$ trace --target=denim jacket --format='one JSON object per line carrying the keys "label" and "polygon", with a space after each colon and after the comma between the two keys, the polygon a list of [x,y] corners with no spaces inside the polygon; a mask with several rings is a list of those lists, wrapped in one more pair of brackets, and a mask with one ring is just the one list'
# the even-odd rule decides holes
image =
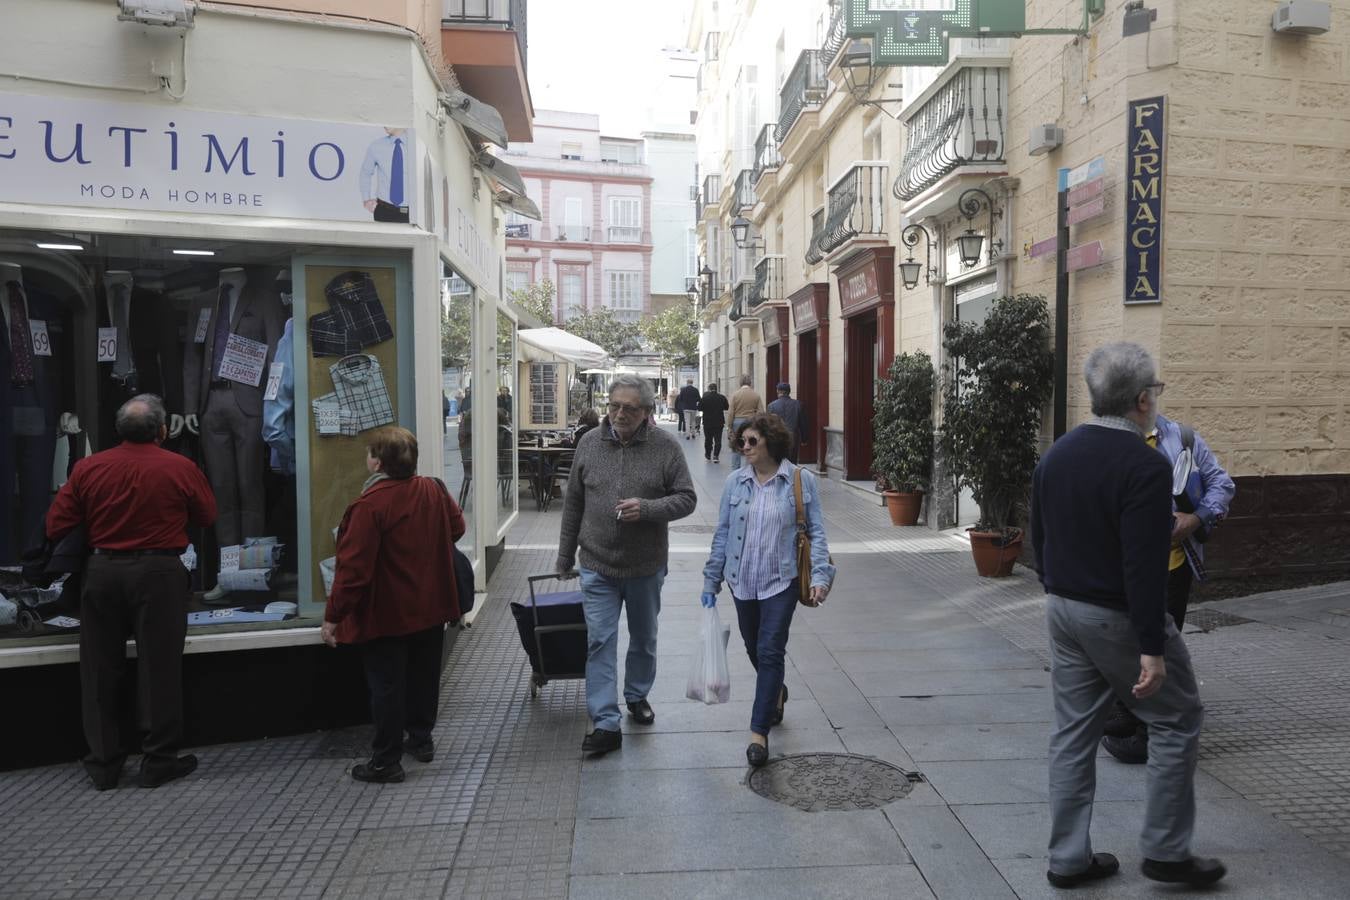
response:
{"label": "denim jacket", "polygon": [[[1202,437],[1197,433],[1194,437],[1192,473],[1185,490],[1206,530],[1210,530],[1227,515],[1235,490],[1234,482],[1218,461]],[[1173,464],[1182,452],[1181,428],[1175,423],[1160,414],[1157,418],[1158,448]],[[1192,540],[1189,547],[1203,561],[1203,545]]]}
{"label": "denim jacket", "polygon": [[[705,591],[716,595],[725,579],[733,595],[737,595],[740,578],[740,563],[747,527],[746,515],[753,497],[753,467],[746,465],[734,471],[727,477],[721,498],[718,524],[704,571]],[[834,578],[835,568],[829,561],[829,552],[819,503],[816,476],[802,467],[802,487],[807,531],[811,542],[811,586],[828,586]],[[777,548],[776,556],[784,581],[796,578],[794,471],[799,468],[785,461],[780,469],[787,477],[775,477],[768,487],[771,502],[782,504],[788,512],[787,520],[793,524],[776,536]]]}

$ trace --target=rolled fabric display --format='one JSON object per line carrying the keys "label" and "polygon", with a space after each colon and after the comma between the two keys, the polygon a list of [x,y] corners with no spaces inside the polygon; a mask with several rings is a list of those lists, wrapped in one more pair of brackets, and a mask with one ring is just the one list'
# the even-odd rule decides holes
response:
{"label": "rolled fabric display", "polygon": [[246,544],[240,548],[239,570],[270,569],[279,564],[284,545],[277,543],[264,543],[250,546]]}
{"label": "rolled fabric display", "polygon": [[228,591],[267,591],[271,589],[270,581],[275,569],[256,568],[220,572],[218,578],[218,585]]}

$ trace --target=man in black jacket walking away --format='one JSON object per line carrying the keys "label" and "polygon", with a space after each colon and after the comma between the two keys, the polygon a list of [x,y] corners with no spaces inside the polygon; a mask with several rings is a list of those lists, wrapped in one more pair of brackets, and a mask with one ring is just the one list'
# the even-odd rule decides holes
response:
{"label": "man in black jacket walking away", "polygon": [[720,463],[720,453],[722,441],[721,433],[726,423],[726,413],[730,406],[726,398],[717,391],[717,384],[709,384],[707,390],[697,404],[697,409],[702,415],[702,425],[704,434],[705,460],[710,460],[715,463]]}
{"label": "man in black jacket walking away", "polygon": [[1137,344],[1121,342],[1098,347],[1089,357],[1084,370],[1095,418],[1056,441],[1035,470],[1032,500],[1032,543],[1047,598],[1055,727],[1050,740],[1049,781],[1052,820],[1047,877],[1052,885],[1065,888],[1116,874],[1120,863],[1111,853],[1093,853],[1089,831],[1095,788],[1095,756],[1108,712],[1117,696],[1125,700],[1150,730],[1147,800],[1142,834],[1143,874],[1154,880],[1200,886],[1218,881],[1226,872],[1219,860],[1192,857],[1190,847],[1196,812],[1194,781],[1203,711],[1188,650],[1166,611],[1166,586],[1172,524],[1171,471],[1164,457],[1143,440],[1155,425],[1160,389],[1152,356]]}
{"label": "man in black jacket walking away", "polygon": [[693,440],[698,428],[697,424],[700,395],[691,377],[680,391],[677,400],[677,415],[680,419],[680,429],[684,431],[687,440]]}

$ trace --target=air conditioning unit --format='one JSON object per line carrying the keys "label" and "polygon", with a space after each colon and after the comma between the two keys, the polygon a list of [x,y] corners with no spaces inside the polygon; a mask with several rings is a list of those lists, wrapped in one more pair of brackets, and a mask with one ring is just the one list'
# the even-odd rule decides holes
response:
{"label": "air conditioning unit", "polygon": [[1064,139],[1064,129],[1053,123],[1033,126],[1030,132],[1028,144],[1028,152],[1034,156],[1042,155],[1061,146]]}
{"label": "air conditioning unit", "polygon": [[1318,35],[1328,32],[1331,27],[1331,19],[1330,4],[1319,0],[1283,0],[1276,9],[1272,18],[1272,28],[1277,34]]}

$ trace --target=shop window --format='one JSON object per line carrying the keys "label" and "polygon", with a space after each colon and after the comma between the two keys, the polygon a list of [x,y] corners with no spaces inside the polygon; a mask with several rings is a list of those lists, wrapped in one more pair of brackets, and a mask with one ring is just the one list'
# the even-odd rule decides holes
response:
{"label": "shop window", "polygon": [[499,506],[497,540],[503,539],[512,517],[518,508],[518,468],[516,402],[518,394],[515,367],[517,352],[516,322],[498,310],[497,315],[497,393],[496,403],[497,457],[496,490]]}
{"label": "shop window", "polygon": [[441,282],[441,368],[445,439],[443,479],[465,513],[468,530],[457,544],[471,560],[476,554],[476,538],[472,494],[473,452],[471,444],[473,396],[472,374],[474,370],[473,343],[475,306],[473,289],[469,283],[446,267]]}

